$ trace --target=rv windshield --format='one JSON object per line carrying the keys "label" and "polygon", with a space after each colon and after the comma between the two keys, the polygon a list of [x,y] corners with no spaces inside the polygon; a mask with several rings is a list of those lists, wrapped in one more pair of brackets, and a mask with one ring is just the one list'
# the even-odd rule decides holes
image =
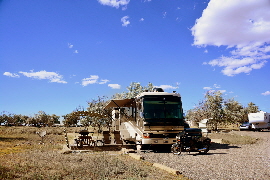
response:
{"label": "rv windshield", "polygon": [[143,102],[144,112],[144,117],[146,120],[155,119],[182,119],[183,115],[182,114],[182,106],[181,102],[180,97],[170,96],[156,96],[154,97],[150,97],[144,98]]}

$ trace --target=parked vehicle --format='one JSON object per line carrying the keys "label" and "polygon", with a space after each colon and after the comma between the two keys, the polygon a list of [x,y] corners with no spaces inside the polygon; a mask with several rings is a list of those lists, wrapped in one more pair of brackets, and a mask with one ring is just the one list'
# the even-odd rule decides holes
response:
{"label": "parked vehicle", "polygon": [[270,129],[270,113],[266,113],[266,112],[261,111],[257,113],[249,113],[248,115],[249,123],[252,123],[252,130],[256,131],[260,131],[264,129]]}
{"label": "parked vehicle", "polygon": [[246,122],[242,123],[239,127],[240,131],[243,130],[251,130],[252,128],[252,124],[248,122]]}
{"label": "parked vehicle", "polygon": [[206,154],[209,150],[211,143],[211,139],[207,137],[203,137],[202,134],[202,130],[198,128],[186,128],[184,131],[179,133],[176,138],[177,140],[177,142],[171,146],[171,152],[175,154],[181,154],[182,150],[184,152],[198,152],[201,154]]}
{"label": "parked vehicle", "polygon": [[134,98],[130,99],[116,100],[112,100],[106,105],[105,110],[111,108],[115,108],[112,112],[112,127],[114,127],[116,131],[120,131],[121,137],[125,142],[129,142],[135,144],[138,150],[159,145],[168,145],[169,148],[176,140],[175,138],[178,133],[184,130],[184,126],[188,125],[184,122],[182,103],[180,94],[175,92],[171,93],[164,92],[162,88],[156,88],[151,92],[145,92],[141,93]]}

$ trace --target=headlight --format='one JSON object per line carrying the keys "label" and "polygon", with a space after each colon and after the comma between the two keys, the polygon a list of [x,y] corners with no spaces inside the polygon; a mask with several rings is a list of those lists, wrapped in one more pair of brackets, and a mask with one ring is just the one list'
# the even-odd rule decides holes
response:
{"label": "headlight", "polygon": [[150,137],[149,133],[143,133],[143,137],[146,138],[150,138]]}

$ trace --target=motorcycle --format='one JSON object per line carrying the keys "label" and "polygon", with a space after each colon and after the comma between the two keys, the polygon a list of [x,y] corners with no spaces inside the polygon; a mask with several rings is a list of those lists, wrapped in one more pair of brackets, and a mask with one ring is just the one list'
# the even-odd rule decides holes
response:
{"label": "motorcycle", "polygon": [[172,153],[178,155],[182,153],[180,152],[199,152],[199,154],[206,154],[209,150],[211,143],[211,139],[207,137],[203,137],[202,134],[202,130],[198,128],[187,128],[182,132],[178,133],[176,137],[176,143],[172,145],[171,150]]}

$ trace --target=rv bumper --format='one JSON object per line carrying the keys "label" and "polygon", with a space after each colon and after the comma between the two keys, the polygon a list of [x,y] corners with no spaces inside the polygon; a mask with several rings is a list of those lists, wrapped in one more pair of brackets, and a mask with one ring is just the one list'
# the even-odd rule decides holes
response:
{"label": "rv bumper", "polygon": [[174,144],[176,142],[176,138],[172,139],[174,138],[169,138],[171,139],[142,139],[142,144]]}

